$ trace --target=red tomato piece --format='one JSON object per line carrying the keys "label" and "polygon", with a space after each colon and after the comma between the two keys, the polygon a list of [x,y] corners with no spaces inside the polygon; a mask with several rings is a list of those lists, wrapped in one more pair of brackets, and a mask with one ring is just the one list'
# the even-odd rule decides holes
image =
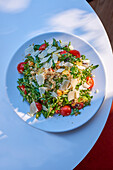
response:
{"label": "red tomato piece", "polygon": [[65,51],[61,51],[60,54],[63,55],[61,54],[66,54],[68,52],[64,50]]}
{"label": "red tomato piece", "polygon": [[69,116],[71,113],[71,107],[67,105],[63,107],[62,107],[60,111],[60,114],[64,116]]}
{"label": "red tomato piece", "polygon": [[48,70],[50,71],[54,71],[53,68],[49,68]]}
{"label": "red tomato piece", "polygon": [[22,62],[18,64],[17,69],[19,73],[23,73],[24,69],[24,65],[28,62]]}
{"label": "red tomato piece", "polygon": [[27,92],[24,85],[18,87],[23,91],[26,96]]}
{"label": "red tomato piece", "polygon": [[88,89],[92,89],[92,88],[94,85],[94,81],[91,77],[87,77],[86,79],[86,83],[90,86]]}
{"label": "red tomato piece", "polygon": [[38,112],[42,110],[42,104],[38,102],[35,103],[38,110]]}
{"label": "red tomato piece", "polygon": [[77,109],[79,110],[83,108],[84,106],[85,105],[81,102],[79,103],[77,103]]}
{"label": "red tomato piece", "polygon": [[80,110],[81,109],[84,107],[84,104],[81,102],[77,103],[76,102],[75,106],[71,106],[74,108],[76,108]]}
{"label": "red tomato piece", "polygon": [[48,44],[43,44],[39,47],[39,51],[44,50],[46,49],[47,45]]}
{"label": "red tomato piece", "polygon": [[60,110],[56,110],[55,112],[56,114],[60,114]]}
{"label": "red tomato piece", "polygon": [[80,52],[76,50],[70,50],[69,53],[70,53],[75,56],[77,57],[75,58],[80,58]]}

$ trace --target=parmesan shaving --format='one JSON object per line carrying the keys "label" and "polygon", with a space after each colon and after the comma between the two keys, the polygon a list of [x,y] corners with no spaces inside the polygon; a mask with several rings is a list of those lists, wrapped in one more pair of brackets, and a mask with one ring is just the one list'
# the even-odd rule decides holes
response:
{"label": "parmesan shaving", "polygon": [[63,47],[68,46],[68,42],[62,42],[60,43],[61,47]]}
{"label": "parmesan shaving", "polygon": [[64,66],[64,61],[63,61],[59,63],[59,66]]}
{"label": "parmesan shaving", "polygon": [[62,51],[64,50],[58,50],[54,52],[56,54],[61,52]]}
{"label": "parmesan shaving", "polygon": [[75,95],[76,99],[78,99],[80,95],[79,94],[80,92],[76,90],[75,91]]}
{"label": "parmesan shaving", "polygon": [[73,50],[75,48],[71,45],[69,46],[70,50]]}
{"label": "parmesan shaving", "polygon": [[79,88],[79,90],[87,90],[87,88],[83,87],[83,86],[82,84]]}
{"label": "parmesan shaving", "polygon": [[40,52],[39,50],[38,50],[34,51],[31,53],[32,58],[33,57],[37,56]]}
{"label": "parmesan shaving", "polygon": [[45,107],[47,106],[42,105],[42,109],[45,111],[47,111],[49,110]]}
{"label": "parmesan shaving", "polygon": [[43,50],[38,56],[38,57],[43,59],[47,54],[47,50]]}
{"label": "parmesan shaving", "polygon": [[49,47],[48,45],[47,52],[47,53],[51,53],[55,51],[56,51],[56,47],[52,47],[51,44]]}
{"label": "parmesan shaving", "polygon": [[71,86],[73,87],[73,91],[78,83],[78,80],[76,79],[71,79]]}
{"label": "parmesan shaving", "polygon": [[54,63],[57,63],[58,59],[58,55],[53,53],[53,59]]}
{"label": "parmesan shaving", "polygon": [[42,98],[42,94],[44,94],[47,88],[48,87],[39,87],[39,92]]}
{"label": "parmesan shaving", "polygon": [[90,60],[83,60],[81,61],[85,64],[90,64]]}
{"label": "parmesan shaving", "polygon": [[67,62],[63,64],[65,65],[63,66],[72,67],[73,65],[73,64],[69,62]]}
{"label": "parmesan shaving", "polygon": [[34,52],[34,48],[32,44],[30,47],[29,45],[29,47],[25,49],[25,55],[32,54]]}
{"label": "parmesan shaving", "polygon": [[77,65],[78,68],[82,70],[85,69],[87,68],[83,66],[79,66]]}
{"label": "parmesan shaving", "polygon": [[34,114],[38,111],[38,107],[37,109],[36,105],[34,101],[30,104],[30,114]]}
{"label": "parmesan shaving", "polygon": [[42,59],[40,63],[41,65],[41,63],[45,63],[50,57],[50,54],[49,56]]}
{"label": "parmesan shaving", "polygon": [[51,91],[51,95],[56,98],[57,98],[57,94],[53,91],[52,93]]}
{"label": "parmesan shaving", "polygon": [[91,86],[89,85],[85,82],[83,85],[84,88],[89,88]]}
{"label": "parmesan shaving", "polygon": [[68,101],[70,101],[74,99],[75,97],[75,91],[70,91],[68,94]]}
{"label": "parmesan shaving", "polygon": [[68,88],[70,81],[68,80],[64,80],[61,85],[60,90],[64,91],[65,90]]}
{"label": "parmesan shaving", "polygon": [[37,75],[36,73],[36,79],[37,81],[39,86],[44,84],[44,75],[42,74]]}
{"label": "parmesan shaving", "polygon": [[62,73],[65,69],[58,69],[56,72]]}

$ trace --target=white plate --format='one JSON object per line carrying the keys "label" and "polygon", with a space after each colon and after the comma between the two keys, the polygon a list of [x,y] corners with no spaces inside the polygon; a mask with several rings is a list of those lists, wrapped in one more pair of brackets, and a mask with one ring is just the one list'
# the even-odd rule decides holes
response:
{"label": "white plate", "polygon": [[[10,102],[13,107],[14,111],[18,114],[18,116],[26,122],[34,127],[45,131],[52,132],[62,132],[71,130],[76,128],[82,125],[92,118],[98,110],[100,107],[104,99],[105,93],[106,80],[105,75],[104,68],[100,59],[100,57],[93,47],[88,43],[77,36],[65,33],[59,32],[52,32],[50,33],[46,33],[35,37],[23,44],[14,55],[10,63],[7,71],[6,80],[7,92]],[[18,63],[22,62],[24,58],[24,52],[27,47],[32,44],[40,44],[44,42],[45,39],[51,43],[53,38],[57,39],[58,40],[62,40],[63,42],[67,42],[71,41],[72,44],[76,50],[80,51],[80,53],[85,55],[92,62],[90,63],[95,65],[99,63],[99,67],[92,72],[95,76],[94,80],[95,84],[92,90],[92,92],[93,98],[91,102],[91,106],[88,106],[81,110],[81,114],[77,116],[70,116],[64,117],[56,115],[54,117],[46,119],[42,116],[39,120],[35,119],[35,117],[32,118],[26,114],[29,112],[29,105],[26,101],[22,101],[23,98],[20,94],[17,88],[17,81],[21,76],[17,71],[17,67]],[[99,92],[100,93],[95,93],[96,88],[97,90],[98,88]]]}

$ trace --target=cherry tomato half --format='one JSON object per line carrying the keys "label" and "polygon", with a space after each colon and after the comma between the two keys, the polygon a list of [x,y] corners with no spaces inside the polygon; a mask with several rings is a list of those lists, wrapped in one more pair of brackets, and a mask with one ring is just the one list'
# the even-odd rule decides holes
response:
{"label": "cherry tomato half", "polygon": [[83,108],[84,106],[85,105],[81,102],[77,103],[76,103],[74,107],[73,105],[73,108],[77,108],[79,110]]}
{"label": "cherry tomato half", "polygon": [[64,49],[64,51],[61,51],[60,54],[63,55],[61,54],[66,54],[67,53]]}
{"label": "cherry tomato half", "polygon": [[69,116],[71,113],[71,107],[67,105],[63,107],[61,107],[60,114],[64,116]]}
{"label": "cherry tomato half", "polygon": [[52,72],[54,71],[53,68],[49,68],[48,70]]}
{"label": "cherry tomato half", "polygon": [[42,110],[42,104],[38,102],[35,103],[38,110],[38,112]]}
{"label": "cherry tomato half", "polygon": [[80,58],[80,52],[76,50],[70,50],[69,53],[70,53],[75,56],[77,57],[75,58]]}
{"label": "cherry tomato half", "polygon": [[47,45],[48,44],[43,44],[39,47],[39,51],[44,50],[46,49]]}
{"label": "cherry tomato half", "polygon": [[27,92],[24,85],[18,87],[23,91],[26,96]]}
{"label": "cherry tomato half", "polygon": [[94,81],[91,77],[87,77],[86,79],[86,83],[90,86],[88,89],[92,89],[92,88],[94,85]]}
{"label": "cherry tomato half", "polygon": [[17,69],[19,73],[23,73],[24,69],[24,65],[28,62],[22,62],[18,64]]}

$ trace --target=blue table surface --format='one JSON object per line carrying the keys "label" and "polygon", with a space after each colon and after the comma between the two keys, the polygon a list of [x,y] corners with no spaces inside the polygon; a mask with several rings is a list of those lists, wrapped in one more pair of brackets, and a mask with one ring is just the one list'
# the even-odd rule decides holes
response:
{"label": "blue table surface", "polygon": [[[112,52],[110,44],[106,33],[103,26],[95,13],[89,5],[85,0],[72,0],[68,1],[60,0],[55,1],[49,0],[38,1],[34,0],[11,0],[7,1],[0,1],[0,50],[1,48],[0,57],[1,60],[0,65],[0,169],[17,170],[21,169],[38,169],[43,170],[47,169],[52,170],[50,169],[58,170],[63,169],[67,170],[72,169],[78,165],[81,161],[87,154],[93,146],[99,137],[108,117],[111,105],[112,99],[112,80],[109,79],[112,75]],[[105,67],[107,78],[106,96],[102,106],[93,118],[84,125],[72,131],[67,132],[63,133],[49,133],[38,130],[28,125],[17,116],[10,105],[7,97],[6,90],[6,74],[7,68],[11,59],[13,55],[16,51],[24,42],[37,35],[43,33],[51,31],[61,31],[75,34],[81,37],[89,42],[98,52],[101,56],[101,59]],[[110,61],[108,64],[108,60]]]}

